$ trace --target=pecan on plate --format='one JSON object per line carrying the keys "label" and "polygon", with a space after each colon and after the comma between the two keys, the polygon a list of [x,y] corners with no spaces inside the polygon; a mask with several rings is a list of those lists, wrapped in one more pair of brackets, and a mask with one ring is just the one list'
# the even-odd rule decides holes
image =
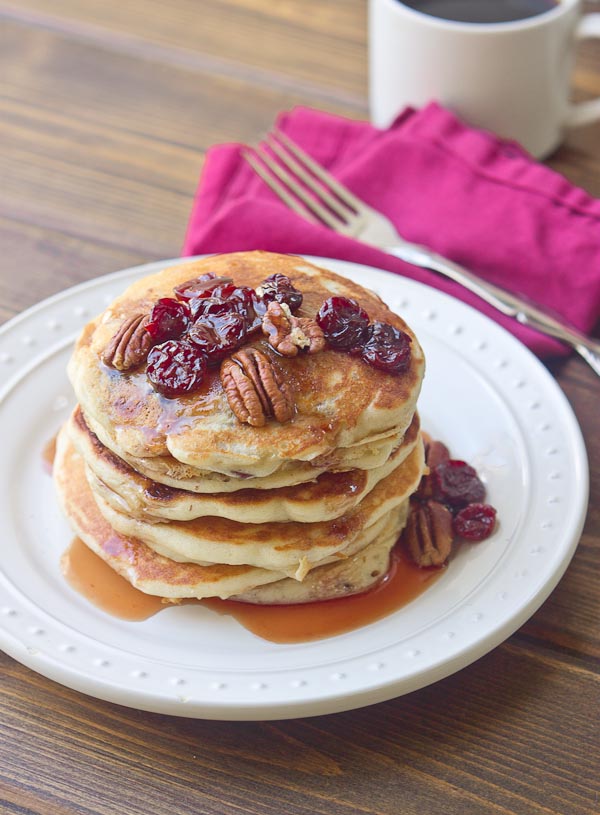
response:
{"label": "pecan on plate", "polygon": [[288,305],[277,301],[271,301],[262,320],[262,329],[272,347],[283,356],[290,357],[296,356],[301,349],[310,354],[319,353],[325,346],[325,340],[323,332],[316,322],[309,318],[298,318],[293,315]]}
{"label": "pecan on plate", "polygon": [[422,431],[422,435],[425,451],[425,461],[428,469],[422,478],[416,495],[422,500],[431,499],[433,495],[432,473],[436,466],[451,458],[447,447],[441,442],[433,439],[426,433]]}
{"label": "pecan on plate", "polygon": [[425,455],[426,463],[430,470],[431,471],[439,464],[450,459],[450,454],[448,448],[440,441],[432,439],[425,440]]}
{"label": "pecan on plate", "polygon": [[407,524],[402,537],[406,547],[413,561],[420,567],[437,566],[442,566],[450,554],[454,538],[452,526],[452,514],[444,505],[432,500],[422,502],[418,501],[412,501]]}
{"label": "pecan on plate", "polygon": [[220,379],[230,406],[239,421],[247,423],[255,427],[263,427],[268,417],[273,417],[280,422],[285,422],[293,417],[295,409],[294,395],[292,385],[285,380],[281,371],[269,356],[255,348],[250,347],[240,350],[221,364]]}
{"label": "pecan on plate", "polygon": [[146,330],[146,325],[150,319],[144,314],[138,314],[125,319],[105,349],[102,356],[103,362],[107,365],[123,372],[131,370],[139,366],[146,358],[153,343],[152,337]]}

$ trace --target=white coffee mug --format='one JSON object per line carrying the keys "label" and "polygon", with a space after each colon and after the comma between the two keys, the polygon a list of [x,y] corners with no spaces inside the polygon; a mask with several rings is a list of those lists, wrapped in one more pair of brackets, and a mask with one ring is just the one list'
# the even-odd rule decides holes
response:
{"label": "white coffee mug", "polygon": [[420,107],[432,100],[440,102],[472,125],[488,129],[504,137],[516,140],[538,159],[549,155],[561,142],[567,129],[600,119],[600,98],[574,105],[570,103],[570,81],[576,40],[588,37],[600,37],[600,13],[581,15],[582,0],[560,0],[554,8],[532,17],[503,23],[467,23],[448,20],[415,10],[399,0],[370,0],[369,15],[370,106],[372,123],[386,128],[406,105]]}

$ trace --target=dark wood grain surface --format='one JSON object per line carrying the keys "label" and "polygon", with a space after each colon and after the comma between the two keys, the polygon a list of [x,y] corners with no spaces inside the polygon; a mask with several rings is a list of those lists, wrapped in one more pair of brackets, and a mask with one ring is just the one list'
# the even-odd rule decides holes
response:
{"label": "dark wood grain surface", "polygon": [[[599,379],[577,358],[548,364],[575,409],[587,443],[591,472],[591,500],[583,537],[568,572],[542,608],[508,641],[469,667],[421,691],[362,710],[304,720],[263,723],[206,722],[146,713],[98,701],[46,680],[6,656],[0,656],[0,813],[12,815],[182,815],[246,813],[309,814],[579,815],[599,813],[600,495]],[[366,117],[366,2],[353,0],[0,0],[0,317],[1,321],[68,285],[138,263],[178,255],[204,153],[213,142],[257,140],[280,110],[302,103],[358,118]],[[595,124],[572,134],[549,164],[595,196],[600,196],[600,127]],[[600,45],[584,43],[576,67],[577,98],[600,95]]]}

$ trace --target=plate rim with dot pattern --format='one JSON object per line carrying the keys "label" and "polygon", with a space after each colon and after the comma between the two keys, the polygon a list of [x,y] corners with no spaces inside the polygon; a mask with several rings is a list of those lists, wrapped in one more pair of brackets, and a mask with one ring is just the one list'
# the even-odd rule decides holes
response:
{"label": "plate rim with dot pattern", "polygon": [[[588,489],[586,452],[581,432],[568,401],[545,367],[505,330],[466,304],[423,284],[364,265],[327,258],[306,257],[378,292],[392,306],[402,303],[400,314],[416,332],[429,359],[420,418],[434,432],[448,432],[459,453],[477,458],[494,498],[504,501],[503,471],[517,463],[538,541],[525,540],[531,531],[529,520],[502,518],[494,549],[473,548],[461,554],[431,590],[389,618],[345,635],[299,646],[279,646],[259,640],[234,622],[203,618],[208,627],[225,625],[206,660],[202,654],[203,636],[185,609],[164,612],[141,624],[117,621],[92,608],[62,584],[54,559],[40,564],[35,559],[59,558],[60,550],[35,548],[22,509],[19,479],[38,454],[30,431],[35,409],[21,410],[28,388],[38,387],[40,399],[56,406],[49,420],[66,419],[68,384],[39,386],[51,366],[61,366],[68,355],[68,341],[129,282],[189,258],[152,262],[88,281],[44,300],[0,327],[0,356],[6,379],[0,393],[0,421],[10,429],[11,451],[25,462],[11,481],[6,464],[0,465],[0,476],[8,494],[1,506],[11,538],[0,557],[0,647],[24,665],[67,686],[104,700],[156,712],[199,718],[239,720],[275,719],[332,713],[382,701],[418,689],[463,668],[505,640],[535,612],[562,576],[575,550],[586,515]],[[461,420],[434,406],[448,361],[457,369],[470,389],[495,410],[508,431],[502,443],[490,438],[489,426],[475,421],[473,442],[462,433]],[[34,512],[42,513],[47,536],[60,538],[65,527],[45,485],[44,498]],[[197,653],[179,653],[175,624],[196,637]],[[567,467],[571,478],[547,478]],[[552,554],[550,562],[539,555],[539,547]],[[458,586],[457,600],[449,599]]]}

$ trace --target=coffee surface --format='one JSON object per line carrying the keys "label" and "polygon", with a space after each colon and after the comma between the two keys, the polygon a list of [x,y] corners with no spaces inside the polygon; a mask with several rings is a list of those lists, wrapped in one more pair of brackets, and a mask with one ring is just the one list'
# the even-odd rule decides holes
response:
{"label": "coffee surface", "polygon": [[440,18],[454,21],[472,23],[496,23],[517,21],[542,14],[551,10],[558,5],[559,0],[416,0],[408,1],[404,0],[404,5],[426,14]]}

